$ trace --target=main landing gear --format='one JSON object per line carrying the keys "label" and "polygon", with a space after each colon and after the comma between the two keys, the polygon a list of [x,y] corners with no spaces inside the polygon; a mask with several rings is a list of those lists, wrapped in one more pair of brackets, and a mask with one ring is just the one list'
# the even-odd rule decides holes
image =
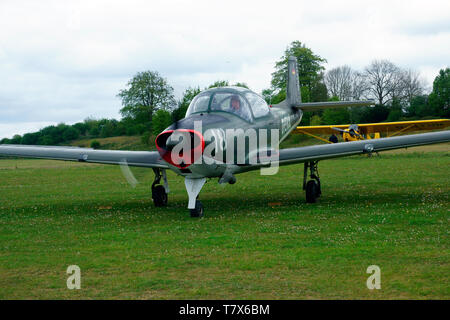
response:
{"label": "main landing gear", "polygon": [[[304,165],[303,189],[306,191],[306,203],[315,203],[317,199],[321,194],[321,187],[320,180],[318,172],[318,161],[312,161],[310,162],[305,162]],[[310,180],[307,182],[308,174],[308,168],[310,171]]]}
{"label": "main landing gear", "polygon": [[[152,186],[152,197],[155,207],[160,207],[167,206],[169,189],[168,185],[166,172],[164,169],[154,168],[153,170],[155,174],[155,178],[153,183]],[[161,179],[162,177],[165,185],[160,185]]]}
{"label": "main landing gear", "polygon": [[[206,181],[206,178],[199,178],[195,179],[189,178],[185,178],[186,189],[188,193],[189,197],[189,201],[188,208],[190,212],[190,217],[203,217],[204,213],[203,205],[198,199],[198,195]],[[155,207],[160,207],[167,206],[169,189],[166,172],[164,169],[154,168],[155,177],[152,186],[152,197]],[[161,179],[163,179],[163,185],[161,185]]]}

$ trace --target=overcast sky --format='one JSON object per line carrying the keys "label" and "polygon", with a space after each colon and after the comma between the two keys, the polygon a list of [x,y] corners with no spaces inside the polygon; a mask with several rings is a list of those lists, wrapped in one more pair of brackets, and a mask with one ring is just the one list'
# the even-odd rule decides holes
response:
{"label": "overcast sky", "polygon": [[318,0],[310,1],[230,1],[110,1],[18,1],[0,0],[0,138],[38,130],[45,126],[62,122],[71,124],[89,117],[119,119],[120,101],[116,96],[137,71],[156,70],[169,81],[178,99],[188,86],[205,86],[217,80],[246,82],[256,93],[269,86],[274,64],[292,41],[298,40],[327,60],[326,69],[346,64],[356,69],[362,69],[374,59],[387,59],[401,67],[415,69],[422,74],[429,87],[440,69],[450,65],[450,1],[322,1]]}

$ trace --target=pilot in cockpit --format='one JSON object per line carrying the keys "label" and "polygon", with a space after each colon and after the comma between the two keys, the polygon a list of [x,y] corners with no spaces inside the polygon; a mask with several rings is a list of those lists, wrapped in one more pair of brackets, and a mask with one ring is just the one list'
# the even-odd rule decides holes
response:
{"label": "pilot in cockpit", "polygon": [[233,95],[231,98],[230,103],[230,108],[232,112],[242,117],[243,115],[243,113],[240,104],[240,100],[238,96],[237,95]]}

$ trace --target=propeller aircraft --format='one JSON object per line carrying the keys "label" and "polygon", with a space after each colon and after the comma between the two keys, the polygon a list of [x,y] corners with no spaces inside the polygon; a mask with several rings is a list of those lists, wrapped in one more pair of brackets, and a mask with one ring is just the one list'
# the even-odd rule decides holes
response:
{"label": "propeller aircraft", "polygon": [[313,137],[319,140],[329,143],[336,143],[338,141],[331,138],[327,140],[317,135],[319,134],[326,135],[334,135],[336,131],[341,133],[343,141],[347,142],[352,141],[375,139],[381,138],[381,133],[384,133],[388,137],[396,136],[404,133],[411,132],[442,130],[450,126],[450,119],[434,119],[432,120],[402,121],[394,122],[369,123],[363,124],[337,125],[305,126],[299,126],[291,133],[296,134],[305,134]]}
{"label": "propeller aircraft", "polygon": [[152,186],[152,198],[155,206],[167,206],[169,189],[167,181],[166,171],[171,170],[183,177],[188,195],[188,207],[191,217],[201,217],[204,213],[203,205],[197,198],[207,179],[217,178],[218,182],[234,184],[237,180],[236,174],[259,169],[263,175],[275,174],[280,166],[299,163],[304,163],[303,188],[306,192],[306,202],[314,203],[321,193],[320,181],[318,171],[318,161],[326,159],[450,141],[450,131],[444,131],[364,141],[359,141],[283,149],[278,148],[279,143],[296,129],[302,118],[303,112],[323,109],[372,105],[373,101],[352,101],[303,103],[301,99],[296,57],[289,57],[288,62],[286,98],[283,102],[270,106],[257,94],[248,89],[236,87],[223,87],[210,89],[202,92],[193,99],[187,111],[185,118],[174,123],[159,134],[155,141],[158,151],[129,151],[95,150],[85,148],[12,145],[0,145],[0,155],[75,161],[152,168],[155,176]]}

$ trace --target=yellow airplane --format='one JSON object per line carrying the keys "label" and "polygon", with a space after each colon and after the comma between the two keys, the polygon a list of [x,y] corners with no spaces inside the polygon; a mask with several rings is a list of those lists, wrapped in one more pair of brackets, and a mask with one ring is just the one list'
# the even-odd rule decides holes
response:
{"label": "yellow airplane", "polygon": [[[370,139],[376,139],[381,138],[381,133],[385,133],[384,137],[391,137],[408,132],[440,130],[450,126],[450,119],[437,119],[435,120],[429,120],[407,121],[394,122],[372,123],[362,124],[340,125],[308,126],[299,126],[292,132],[295,134],[305,134],[328,143],[335,143],[339,141],[334,133],[341,132],[343,141],[354,141]],[[325,135],[332,134],[328,140],[317,135],[319,134]]]}

